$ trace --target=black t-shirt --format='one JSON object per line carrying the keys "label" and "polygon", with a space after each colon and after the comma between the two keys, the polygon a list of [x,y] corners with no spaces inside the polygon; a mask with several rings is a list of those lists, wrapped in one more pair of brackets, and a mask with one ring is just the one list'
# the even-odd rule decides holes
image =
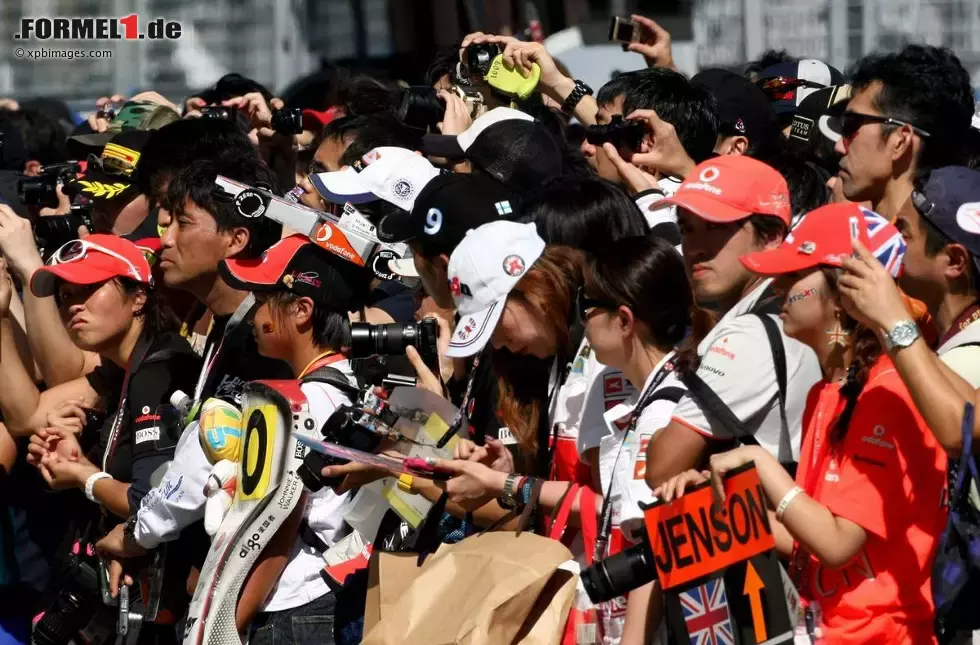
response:
{"label": "black t-shirt", "polygon": [[131,376],[119,426],[118,436],[113,440],[112,431],[116,416],[115,409],[121,398],[121,390],[125,377],[125,369],[107,361],[87,376],[88,381],[106,402],[111,411],[100,433],[100,441],[90,453],[90,459],[117,480],[132,483],[128,495],[131,512],[135,513],[141,500],[152,487],[151,483],[154,473],[172,458],[179,436],[179,429],[162,425],[159,413],[160,406],[169,404],[171,394],[176,390],[192,391],[200,368],[200,359],[192,350],[187,341],[175,332],[163,334],[153,340],[143,360]]}
{"label": "black t-shirt", "polygon": [[213,345],[217,354],[214,364],[208,374],[202,391],[201,402],[211,398],[218,398],[241,408],[243,388],[247,382],[259,380],[294,379],[291,369],[285,362],[260,356],[251,326],[248,322],[242,321],[224,339],[224,333],[231,316],[215,317],[205,347],[205,357]]}

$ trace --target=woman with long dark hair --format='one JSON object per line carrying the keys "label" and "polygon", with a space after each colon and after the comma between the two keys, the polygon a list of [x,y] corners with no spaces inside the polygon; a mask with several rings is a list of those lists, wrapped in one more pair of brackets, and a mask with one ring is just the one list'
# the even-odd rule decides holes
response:
{"label": "woman with long dark hair", "polygon": [[779,248],[743,256],[742,263],[759,274],[777,276],[777,290],[785,299],[781,315],[786,334],[810,346],[817,355],[825,378],[810,391],[804,415],[801,459],[795,482],[769,453],[756,446],[745,446],[712,457],[707,472],[689,471],[670,480],[656,492],[666,501],[682,495],[686,486],[710,478],[719,499],[724,497],[723,476],[728,472],[753,461],[772,509],[778,551],[792,559],[791,573],[805,601],[811,638],[850,643],[935,643],[930,571],[934,550],[945,525],[946,513],[941,504],[945,481],[945,456],[918,412],[876,333],[849,317],[840,303],[841,260],[850,256],[853,236],[869,246],[867,228],[874,225],[876,239],[894,276],[901,265],[901,234],[882,218],[853,204],[835,204],[812,211]]}

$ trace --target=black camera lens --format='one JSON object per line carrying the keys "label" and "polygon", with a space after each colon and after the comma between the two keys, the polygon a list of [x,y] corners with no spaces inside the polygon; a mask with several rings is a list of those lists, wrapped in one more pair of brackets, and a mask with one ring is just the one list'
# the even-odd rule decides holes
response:
{"label": "black camera lens", "polygon": [[69,241],[79,239],[78,229],[83,225],[91,228],[91,220],[75,213],[71,214],[39,217],[32,220],[32,226],[38,246],[48,251],[53,251]]}
{"label": "black camera lens", "polygon": [[639,150],[645,131],[645,127],[642,121],[627,121],[620,115],[615,115],[609,124],[589,126],[586,130],[586,138],[589,143],[595,146],[600,146],[607,142],[612,144],[618,149],[635,151]]}
{"label": "black camera lens", "polygon": [[595,603],[605,602],[623,595],[654,580],[657,576],[649,547],[644,542],[633,546],[613,556],[597,562],[592,566],[582,571],[580,575],[584,587],[590,599]]}
{"label": "black camera lens", "polygon": [[282,108],[284,109],[272,111],[271,121],[272,129],[281,134],[286,135],[294,135],[301,134],[303,130],[302,110],[299,108]]}
{"label": "black camera lens", "polygon": [[475,76],[484,77],[488,74],[494,58],[501,53],[498,45],[490,43],[469,45],[466,50],[466,64],[471,76]]}
{"label": "black camera lens", "polygon": [[434,130],[437,124],[443,120],[446,108],[445,103],[438,95],[434,88],[427,86],[413,86],[403,89],[397,115],[400,121],[407,125],[418,129],[429,130]]}
{"label": "black camera lens", "polygon": [[351,340],[352,352],[355,357],[365,357],[379,355],[396,355],[404,353],[406,346],[415,345],[415,341],[419,334],[416,324],[391,324],[373,325],[366,323],[352,323],[351,328]]}
{"label": "black camera lens", "polygon": [[235,120],[237,111],[235,108],[224,106],[205,106],[200,109],[201,118],[210,119]]}
{"label": "black camera lens", "polygon": [[56,190],[56,183],[47,180],[47,178],[42,176],[38,177],[26,177],[18,180],[18,193],[21,200],[26,206],[32,206],[56,208],[58,205],[58,198]]}
{"label": "black camera lens", "polygon": [[34,628],[31,642],[37,645],[66,645],[76,639],[80,630],[91,622],[102,606],[101,588],[96,569],[98,563],[94,557],[82,561],[81,557],[71,560],[60,590],[52,606],[45,611],[41,619]]}

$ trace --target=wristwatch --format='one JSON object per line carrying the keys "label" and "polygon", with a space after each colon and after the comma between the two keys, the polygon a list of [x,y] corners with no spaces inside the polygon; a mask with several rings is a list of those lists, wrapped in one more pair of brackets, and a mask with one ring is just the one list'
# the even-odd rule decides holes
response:
{"label": "wristwatch", "polygon": [[916,323],[911,320],[905,320],[897,323],[884,335],[884,344],[887,351],[895,349],[902,349],[910,346],[921,336],[920,331]]}
{"label": "wristwatch", "polygon": [[560,109],[563,113],[570,116],[574,113],[574,109],[584,96],[593,94],[592,88],[580,80],[575,80],[574,88],[561,104]]}
{"label": "wristwatch", "polygon": [[517,504],[515,486],[519,478],[517,474],[512,473],[507,475],[505,481],[502,495],[497,499],[500,506],[506,509],[511,509],[516,508]]}
{"label": "wristwatch", "polygon": [[123,531],[124,539],[132,542],[138,544],[135,537],[135,528],[137,520],[137,516],[134,514],[126,520],[123,526]]}

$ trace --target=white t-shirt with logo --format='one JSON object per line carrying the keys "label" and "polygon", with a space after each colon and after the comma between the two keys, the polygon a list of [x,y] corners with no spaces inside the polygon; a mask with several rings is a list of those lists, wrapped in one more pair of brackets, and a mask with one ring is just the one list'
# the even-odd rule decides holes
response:
{"label": "white t-shirt with logo", "polygon": [[[772,281],[766,280],[728,311],[698,346],[701,363],[697,373],[745,425],[763,448],[782,461],[799,459],[802,419],[807,395],[810,389],[822,376],[815,353],[807,346],[783,335],[787,371],[786,414],[792,456],[778,454],[782,429],[777,381],[771,348],[763,325],[757,316],[749,313]],[[709,417],[690,395],[685,395],[674,410],[672,419],[693,430],[711,438],[728,440],[733,438],[720,422]],[[782,323],[777,317],[772,317],[782,331]]]}
{"label": "white t-shirt with logo", "polygon": [[[665,399],[654,400],[643,409],[633,431],[629,436],[625,435],[628,423],[641,395],[640,391],[630,387],[630,393],[626,400],[610,409],[604,415],[605,427],[598,433],[593,433],[583,439],[583,443],[599,445],[599,468],[601,492],[604,496],[611,487],[611,528],[619,527],[630,541],[636,542],[639,538],[635,531],[642,530],[643,513],[639,506],[639,502],[650,503],[654,499],[651,490],[645,480],[647,446],[652,436],[669,424],[676,402]],[[687,389],[673,372],[667,374],[652,392],[672,388]],[[657,363],[643,387],[644,392],[651,387],[658,374],[674,356],[673,352]]]}
{"label": "white t-shirt with logo", "polygon": [[[261,609],[264,612],[275,612],[299,607],[319,598],[331,590],[320,573],[324,566],[321,550],[307,544],[302,538],[297,538],[286,566]],[[304,517],[311,531],[317,535],[327,548],[333,546],[342,527],[345,507],[350,498],[347,493],[338,496],[331,488],[324,486],[320,491],[308,494]],[[311,414],[319,429],[340,405],[351,404],[348,396],[334,387],[324,383],[310,382],[301,384],[301,389],[306,396]],[[346,376],[354,386],[353,374],[349,361],[344,360],[329,365]]]}

